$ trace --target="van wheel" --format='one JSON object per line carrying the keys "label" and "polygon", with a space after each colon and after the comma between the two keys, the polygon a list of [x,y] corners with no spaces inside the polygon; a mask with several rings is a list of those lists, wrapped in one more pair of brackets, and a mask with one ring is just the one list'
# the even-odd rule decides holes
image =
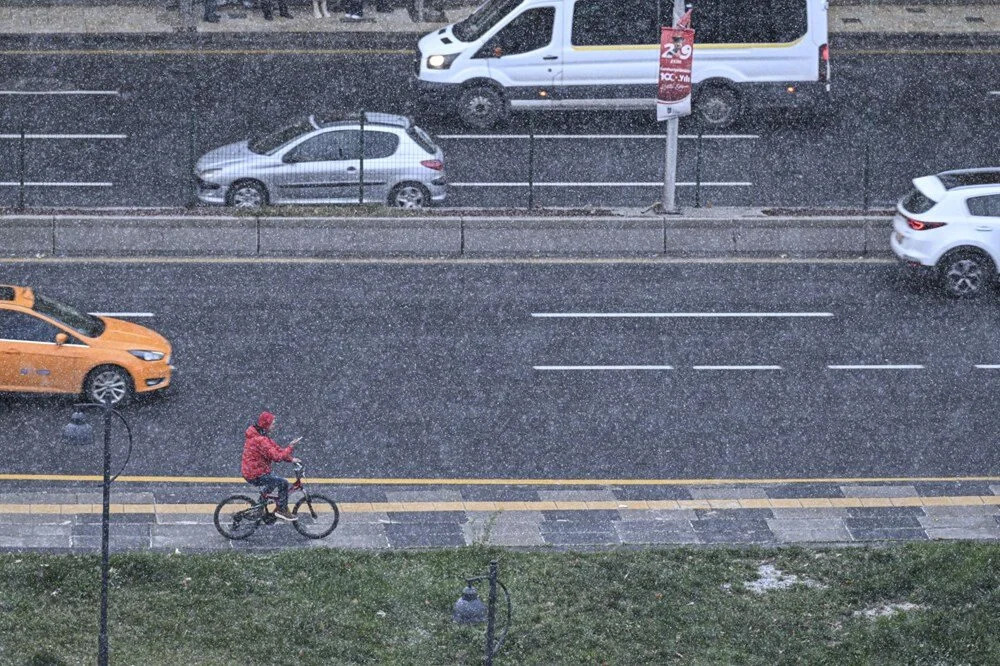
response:
{"label": "van wheel", "polygon": [[507,103],[502,93],[489,86],[480,86],[467,89],[462,94],[459,100],[459,116],[464,123],[470,127],[478,129],[487,129],[499,123],[507,114]]}
{"label": "van wheel", "polygon": [[131,378],[125,370],[116,366],[106,365],[97,367],[88,374],[84,384],[84,392],[87,399],[92,402],[123,406],[128,403],[133,394],[133,387]]}
{"label": "van wheel", "polygon": [[995,268],[989,257],[979,250],[969,249],[955,250],[946,256],[937,264],[942,287],[946,294],[954,298],[973,298],[981,296],[993,279]]}
{"label": "van wheel", "polygon": [[695,108],[703,125],[713,129],[726,129],[735,123],[741,112],[739,95],[734,91],[727,87],[716,85],[705,88],[699,92],[695,100]]}

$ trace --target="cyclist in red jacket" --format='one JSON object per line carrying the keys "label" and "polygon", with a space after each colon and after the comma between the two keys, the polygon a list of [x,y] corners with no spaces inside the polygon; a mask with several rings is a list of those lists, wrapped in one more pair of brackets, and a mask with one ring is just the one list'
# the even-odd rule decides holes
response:
{"label": "cyclist in red jacket", "polygon": [[298,458],[293,457],[293,449],[295,444],[300,441],[301,437],[294,440],[286,447],[282,448],[269,436],[273,429],[276,419],[272,413],[266,411],[261,413],[256,422],[246,430],[241,469],[243,477],[250,483],[260,488],[265,493],[277,489],[278,493],[276,516],[291,523],[298,518],[288,510],[288,499],[289,485],[287,480],[271,473],[271,464],[278,461],[299,462]]}

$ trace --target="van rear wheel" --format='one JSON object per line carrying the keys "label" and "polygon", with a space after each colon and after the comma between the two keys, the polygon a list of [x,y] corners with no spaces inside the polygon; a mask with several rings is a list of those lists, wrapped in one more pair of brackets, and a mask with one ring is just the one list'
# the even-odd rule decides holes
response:
{"label": "van rear wheel", "polygon": [[470,127],[477,129],[487,129],[497,124],[507,116],[507,103],[502,93],[489,86],[478,86],[467,89],[463,92],[459,100],[459,115],[462,121]]}
{"label": "van rear wheel", "polygon": [[701,90],[697,95],[695,101],[695,110],[704,126],[713,129],[724,129],[734,125],[741,112],[739,95],[733,90],[727,87],[719,85],[714,85]]}

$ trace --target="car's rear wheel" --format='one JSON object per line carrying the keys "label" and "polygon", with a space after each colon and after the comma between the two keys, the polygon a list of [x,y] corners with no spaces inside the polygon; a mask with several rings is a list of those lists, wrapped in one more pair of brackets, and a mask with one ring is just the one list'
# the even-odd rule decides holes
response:
{"label": "car's rear wheel", "polygon": [[459,100],[459,116],[466,125],[476,129],[487,129],[497,124],[507,116],[507,103],[502,93],[493,87],[487,86],[476,86],[468,89],[463,92]]}
{"label": "car's rear wheel", "polygon": [[84,384],[84,392],[87,399],[92,402],[122,406],[128,403],[134,394],[134,390],[131,377],[125,370],[117,366],[106,365],[95,368],[88,374]]}
{"label": "car's rear wheel", "polygon": [[993,262],[986,254],[981,251],[973,249],[961,249],[952,252],[945,256],[938,264],[938,270],[942,287],[946,294],[954,298],[974,298],[982,295],[994,279],[995,269]]}
{"label": "car's rear wheel", "polygon": [[260,208],[268,203],[268,197],[266,189],[263,184],[256,181],[240,181],[231,185],[227,191],[226,198],[226,204],[231,207],[247,209],[255,209]]}
{"label": "car's rear wheel", "polygon": [[430,193],[426,187],[419,183],[413,182],[406,182],[395,186],[390,193],[388,199],[389,207],[413,209],[425,208],[431,205],[431,197]]}

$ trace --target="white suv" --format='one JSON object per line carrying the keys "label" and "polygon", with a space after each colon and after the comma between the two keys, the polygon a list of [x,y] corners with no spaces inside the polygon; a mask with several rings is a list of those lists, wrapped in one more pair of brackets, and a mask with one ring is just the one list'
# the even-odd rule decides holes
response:
{"label": "white suv", "polygon": [[953,297],[974,297],[980,295],[995,280],[1000,264],[1000,167],[946,171],[935,175],[913,179],[914,189],[898,203],[890,242],[893,252],[903,261],[916,265],[935,268],[944,290]]}

